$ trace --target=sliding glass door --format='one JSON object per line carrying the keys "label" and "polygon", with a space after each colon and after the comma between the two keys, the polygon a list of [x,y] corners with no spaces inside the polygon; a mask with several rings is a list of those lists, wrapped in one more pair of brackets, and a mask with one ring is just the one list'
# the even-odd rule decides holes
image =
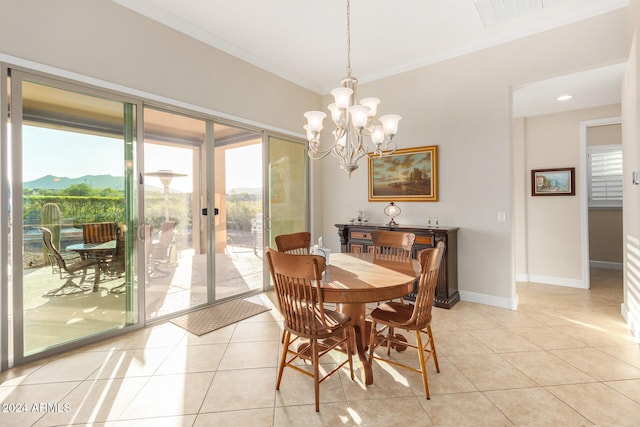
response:
{"label": "sliding glass door", "polygon": [[263,176],[263,154],[262,133],[220,124],[214,124],[215,158],[215,181],[214,202],[216,210],[215,223],[215,299],[220,300],[263,289],[264,265]]}
{"label": "sliding glass door", "polygon": [[306,147],[304,143],[276,137],[269,137],[268,161],[269,193],[269,245],[275,248],[275,236],[279,235],[308,230],[308,178]]}
{"label": "sliding glass door", "polygon": [[144,107],[144,224],[139,231],[143,237],[145,249],[145,308],[147,322],[209,303],[207,240],[206,201],[207,188],[206,147],[207,122],[201,119],[148,107]]}
{"label": "sliding glass door", "polygon": [[263,131],[216,121],[216,118],[144,105],[141,101],[86,86],[10,69],[5,78],[8,110],[3,108],[7,132],[3,131],[2,166],[7,185],[2,186],[5,219],[0,247],[6,264],[1,268],[4,288],[0,290],[0,302],[8,301],[7,310],[0,306],[2,333],[0,340],[3,350],[2,367],[17,365],[119,334],[123,328],[137,327],[218,302],[263,291],[269,282],[264,260],[264,247],[273,246],[274,235],[308,229],[307,160],[304,143],[268,136]]}
{"label": "sliding glass door", "polygon": [[136,108],[133,104],[68,87],[63,84],[13,71],[11,78],[11,194],[12,286],[13,309],[12,318],[14,359],[17,364],[30,357],[124,327],[138,322],[135,273],[135,228],[136,224],[135,151]]}

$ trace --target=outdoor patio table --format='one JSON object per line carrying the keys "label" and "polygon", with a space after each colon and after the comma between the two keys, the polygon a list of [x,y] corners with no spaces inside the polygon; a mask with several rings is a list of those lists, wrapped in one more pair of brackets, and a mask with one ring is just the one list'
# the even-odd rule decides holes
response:
{"label": "outdoor patio table", "polygon": [[[66,251],[75,251],[80,255],[82,259],[96,259],[101,270],[105,270],[107,260],[113,256],[116,248],[116,240],[106,241],[108,242],[96,243],[83,243],[73,244],[66,247]],[[96,283],[93,290],[98,291],[98,284]]]}

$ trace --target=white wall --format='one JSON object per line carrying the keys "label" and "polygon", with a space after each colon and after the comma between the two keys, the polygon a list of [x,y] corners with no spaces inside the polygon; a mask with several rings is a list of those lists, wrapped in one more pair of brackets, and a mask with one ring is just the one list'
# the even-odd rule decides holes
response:
{"label": "white wall", "polygon": [[[427,216],[441,218],[441,224],[460,227],[458,238],[459,287],[462,299],[513,308],[517,303],[513,267],[513,227],[514,177],[511,167],[513,151],[511,139],[511,86],[604,65],[625,62],[628,52],[625,31],[626,11],[623,9],[547,32],[361,86],[359,96],[376,96],[382,98],[381,113],[395,112],[403,116],[397,138],[401,147],[439,145],[439,201],[434,203],[399,203],[402,213],[398,220],[401,224],[425,224]],[[347,221],[356,209],[365,209],[373,222],[387,222],[383,212],[385,203],[367,201],[367,165],[365,161],[349,180],[340,170],[335,161],[329,158],[324,160],[323,213],[322,231],[326,241],[334,251],[339,249],[339,241],[334,224]],[[507,223],[498,223],[497,216],[500,211],[507,212]],[[357,64],[353,72],[357,77]]]}

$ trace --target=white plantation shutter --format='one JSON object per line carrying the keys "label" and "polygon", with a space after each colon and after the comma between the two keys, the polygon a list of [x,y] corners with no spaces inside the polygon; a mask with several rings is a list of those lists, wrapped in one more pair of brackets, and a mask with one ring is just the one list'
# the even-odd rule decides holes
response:
{"label": "white plantation shutter", "polygon": [[622,207],[623,187],[622,154],[622,145],[606,145],[604,146],[598,146],[588,147],[588,170],[589,192],[589,207]]}

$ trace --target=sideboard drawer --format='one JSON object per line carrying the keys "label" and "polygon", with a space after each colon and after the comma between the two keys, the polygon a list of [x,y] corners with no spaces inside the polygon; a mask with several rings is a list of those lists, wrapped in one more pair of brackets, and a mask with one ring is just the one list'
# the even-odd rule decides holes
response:
{"label": "sideboard drawer", "polygon": [[416,244],[424,245],[427,246],[434,247],[434,236],[418,236],[417,234],[415,241]]}
{"label": "sideboard drawer", "polygon": [[351,239],[367,240],[371,240],[371,234],[370,232],[352,231],[351,231],[350,235]]}

